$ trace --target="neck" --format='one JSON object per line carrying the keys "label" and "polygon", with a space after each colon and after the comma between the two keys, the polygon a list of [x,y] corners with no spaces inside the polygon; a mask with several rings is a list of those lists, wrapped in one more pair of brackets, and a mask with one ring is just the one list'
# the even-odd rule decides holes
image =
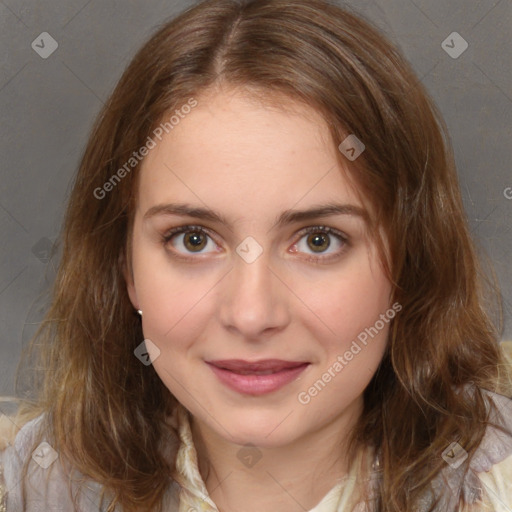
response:
{"label": "neck", "polygon": [[287,444],[273,447],[245,447],[230,442],[216,433],[205,424],[192,419],[191,427],[198,458],[199,470],[211,498],[215,503],[220,512],[259,512],[263,510],[280,510],[280,512],[303,512],[314,508],[331,489],[347,475],[350,468],[346,450],[346,441],[351,430],[361,413],[362,399],[353,403],[338,417],[314,431],[309,432]]}

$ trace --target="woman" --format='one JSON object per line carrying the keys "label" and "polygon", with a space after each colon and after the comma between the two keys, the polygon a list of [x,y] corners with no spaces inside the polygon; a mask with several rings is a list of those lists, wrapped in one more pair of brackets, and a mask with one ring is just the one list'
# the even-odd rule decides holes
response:
{"label": "woman", "polygon": [[495,510],[512,505],[512,492],[505,479],[512,474],[512,418],[510,368],[499,346],[499,330],[491,321],[459,191],[454,161],[442,118],[405,60],[375,28],[355,15],[321,0],[204,1],[163,26],[132,60],[94,127],[70,197],[62,234],[63,251],[50,311],[35,339],[40,347],[41,391],[35,403],[22,403],[14,423],[22,428],[2,453],[7,510],[106,510],[311,511]]}

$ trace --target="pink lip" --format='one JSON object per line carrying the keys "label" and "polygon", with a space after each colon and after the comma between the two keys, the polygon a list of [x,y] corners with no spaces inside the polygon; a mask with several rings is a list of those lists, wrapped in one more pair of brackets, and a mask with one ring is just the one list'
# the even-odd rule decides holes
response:
{"label": "pink lip", "polygon": [[239,359],[231,359],[229,360],[218,360],[206,361],[210,364],[212,364],[217,367],[237,372],[242,371],[263,371],[270,370],[277,371],[282,369],[293,368],[306,363],[303,361],[289,361],[277,359],[268,359],[253,361],[252,362]]}
{"label": "pink lip", "polygon": [[[298,377],[305,369],[310,364],[306,362],[293,362],[273,359],[275,360],[264,360],[251,363],[243,360],[233,360],[211,361],[207,363],[222,383],[234,390],[241,393],[253,395],[261,395],[275,391]],[[257,374],[262,371],[271,371],[274,373],[264,374]],[[255,372],[243,374],[236,372]]]}

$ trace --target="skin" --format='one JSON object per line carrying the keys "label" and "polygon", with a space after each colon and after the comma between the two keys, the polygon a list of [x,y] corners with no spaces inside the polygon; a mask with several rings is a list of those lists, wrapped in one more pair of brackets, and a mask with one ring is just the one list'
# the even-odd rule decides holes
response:
{"label": "skin", "polygon": [[[134,308],[143,310],[143,332],[161,351],[152,364],[165,385],[192,414],[192,430],[202,476],[211,497],[222,512],[274,510],[300,512],[313,508],[348,470],[342,445],[362,412],[362,394],[381,361],[387,341],[389,323],[306,405],[296,398],[314,384],[361,333],[390,308],[391,286],[380,265],[375,245],[366,234],[364,218],[354,215],[338,214],[273,227],[275,220],[286,209],[302,210],[332,202],[363,206],[341,167],[324,121],[313,109],[286,99],[287,110],[266,106],[248,94],[236,89],[218,89],[196,98],[199,104],[145,158],[141,170],[131,252],[133,274],[126,275],[128,292]],[[258,397],[239,393],[222,384],[204,360],[237,358],[251,361],[272,358],[311,363],[297,379],[278,390]],[[220,212],[230,224],[184,216],[160,214],[144,220],[145,213],[155,205],[180,202]],[[202,226],[211,234],[197,253],[189,243],[193,229],[164,243],[163,237],[171,228],[189,225]],[[345,234],[347,244],[332,234],[325,235],[330,244],[317,253],[302,228],[328,226]],[[253,263],[247,263],[235,250],[248,235],[254,238],[264,251]],[[236,456],[246,442],[257,447],[262,458],[250,468]]]}

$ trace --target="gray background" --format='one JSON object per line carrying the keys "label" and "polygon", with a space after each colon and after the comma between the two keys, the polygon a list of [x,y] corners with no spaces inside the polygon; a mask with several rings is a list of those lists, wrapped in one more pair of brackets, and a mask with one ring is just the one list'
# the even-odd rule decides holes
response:
{"label": "gray background", "polygon": [[[1,324],[0,395],[12,395],[14,391],[14,374],[20,353],[37,326],[45,299],[44,293],[54,278],[58,254],[49,261],[50,249],[58,233],[70,185],[94,118],[135,51],[162,22],[195,2],[154,0],[46,0],[0,0],[0,110],[2,117],[0,140],[1,152],[0,209],[0,320]],[[383,29],[402,50],[437,103],[448,124],[456,156],[464,201],[474,237],[493,262],[502,290],[506,316],[504,339],[512,339],[512,273],[509,263],[512,249],[510,221],[512,214],[512,186],[511,115],[512,111],[511,50],[512,4],[510,0],[372,0],[346,2]],[[58,49],[45,60],[30,46],[42,32],[48,32],[58,43]],[[452,58],[441,46],[451,32],[458,32],[470,45],[458,58]]]}

